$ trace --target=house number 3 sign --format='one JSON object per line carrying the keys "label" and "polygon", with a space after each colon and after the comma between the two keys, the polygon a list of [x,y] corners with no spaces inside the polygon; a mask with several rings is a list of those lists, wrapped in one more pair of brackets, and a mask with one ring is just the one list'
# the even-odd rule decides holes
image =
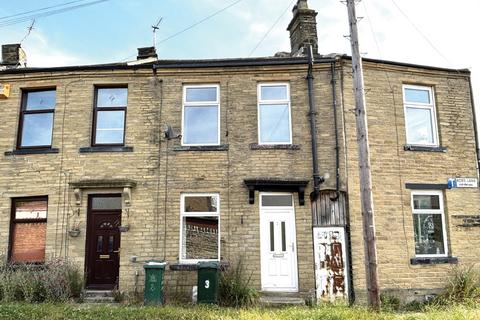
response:
{"label": "house number 3 sign", "polygon": [[210,281],[209,280],[205,280],[205,287],[204,285],[205,289],[208,289],[210,286]]}

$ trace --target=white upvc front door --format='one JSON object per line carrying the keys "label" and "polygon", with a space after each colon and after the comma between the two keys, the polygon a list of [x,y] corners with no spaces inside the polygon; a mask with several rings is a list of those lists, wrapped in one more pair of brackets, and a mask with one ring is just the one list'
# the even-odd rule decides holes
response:
{"label": "white upvc front door", "polygon": [[261,245],[261,269],[262,291],[298,292],[298,279],[296,245],[295,220],[295,214],[293,204],[293,199],[291,194],[274,193],[260,193],[260,223]]}

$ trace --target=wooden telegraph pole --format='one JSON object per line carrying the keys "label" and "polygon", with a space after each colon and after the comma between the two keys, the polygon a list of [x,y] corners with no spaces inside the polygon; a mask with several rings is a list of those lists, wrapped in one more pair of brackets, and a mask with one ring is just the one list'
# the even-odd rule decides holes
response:
{"label": "wooden telegraph pole", "polygon": [[365,251],[366,278],[368,295],[368,303],[371,308],[378,310],[380,306],[379,290],[377,268],[377,259],[374,216],[374,208],[372,190],[372,185],[369,150],[367,119],[364,90],[364,84],[362,64],[362,60],[359,51],[359,45],[357,23],[358,22],[355,10],[355,0],[346,0],[347,5],[350,29],[350,38],[352,54],[353,82],[355,97],[356,108],[355,109],[359,158],[360,193],[361,197],[362,214]]}

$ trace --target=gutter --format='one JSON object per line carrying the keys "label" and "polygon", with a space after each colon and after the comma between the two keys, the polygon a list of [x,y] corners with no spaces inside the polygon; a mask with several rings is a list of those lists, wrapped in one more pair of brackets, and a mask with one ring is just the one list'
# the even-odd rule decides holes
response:
{"label": "gutter", "polygon": [[477,119],[476,117],[475,106],[472,87],[471,77],[468,78],[469,81],[470,95],[472,111],[473,119],[473,124],[475,139],[476,162],[477,174],[477,179],[480,175],[480,152],[478,134]]}
{"label": "gutter", "polygon": [[[43,72],[48,72],[104,70],[128,70],[151,69],[153,64],[158,69],[185,68],[202,68],[225,67],[243,67],[264,66],[287,65],[295,65],[304,64],[309,61],[303,57],[260,57],[258,58],[243,58],[221,59],[175,60],[158,60],[148,63],[144,60],[125,63],[115,63],[91,65],[72,66],[50,67],[16,68],[0,70],[0,75],[9,74],[23,74]],[[452,69],[423,65],[375,59],[365,58],[364,61],[374,63],[396,66],[409,67],[437,71],[456,72],[462,75],[470,75],[469,69]],[[328,63],[333,60],[331,55],[321,56],[316,54],[317,63]],[[351,56],[335,54],[340,56],[344,59],[351,60]]]}
{"label": "gutter", "polygon": [[[367,62],[387,65],[404,67],[408,67],[435,71],[454,72],[463,75],[470,75],[471,73],[469,69],[456,69],[441,67],[437,67],[429,65],[425,65],[412,63],[402,62],[370,58],[362,58],[362,62]],[[348,55],[342,55],[343,58],[351,61],[352,57]]]}
{"label": "gutter", "polygon": [[339,186],[340,172],[339,165],[340,167],[339,150],[338,125],[337,112],[336,84],[336,61],[331,62],[331,77],[332,95],[333,113],[334,117],[335,145],[335,157],[336,163],[335,161],[336,187],[335,191],[336,193],[335,198],[330,200],[336,201],[339,196]]}
{"label": "gutter", "polygon": [[311,200],[315,201],[318,197],[320,189],[320,184],[324,182],[324,178],[320,176],[319,171],[318,159],[317,142],[316,115],[317,115],[316,108],[314,93],[313,59],[312,45],[310,45],[308,49],[308,71],[306,79],[307,79],[308,89],[309,110],[308,114],[310,122],[311,140],[312,161],[313,177],[313,191],[310,196]]}

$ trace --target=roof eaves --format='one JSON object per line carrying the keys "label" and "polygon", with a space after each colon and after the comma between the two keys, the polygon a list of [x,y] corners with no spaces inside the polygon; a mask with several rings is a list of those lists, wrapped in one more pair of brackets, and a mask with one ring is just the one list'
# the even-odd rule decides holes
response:
{"label": "roof eaves", "polygon": [[[465,68],[459,69],[440,67],[433,66],[429,65],[416,64],[412,63],[400,62],[388,60],[369,58],[364,58],[361,60],[368,62],[390,65],[405,67],[418,68],[439,71],[456,72],[464,74],[471,74],[470,70]],[[343,58],[344,58],[351,61],[352,57],[348,55],[344,55]]]}

